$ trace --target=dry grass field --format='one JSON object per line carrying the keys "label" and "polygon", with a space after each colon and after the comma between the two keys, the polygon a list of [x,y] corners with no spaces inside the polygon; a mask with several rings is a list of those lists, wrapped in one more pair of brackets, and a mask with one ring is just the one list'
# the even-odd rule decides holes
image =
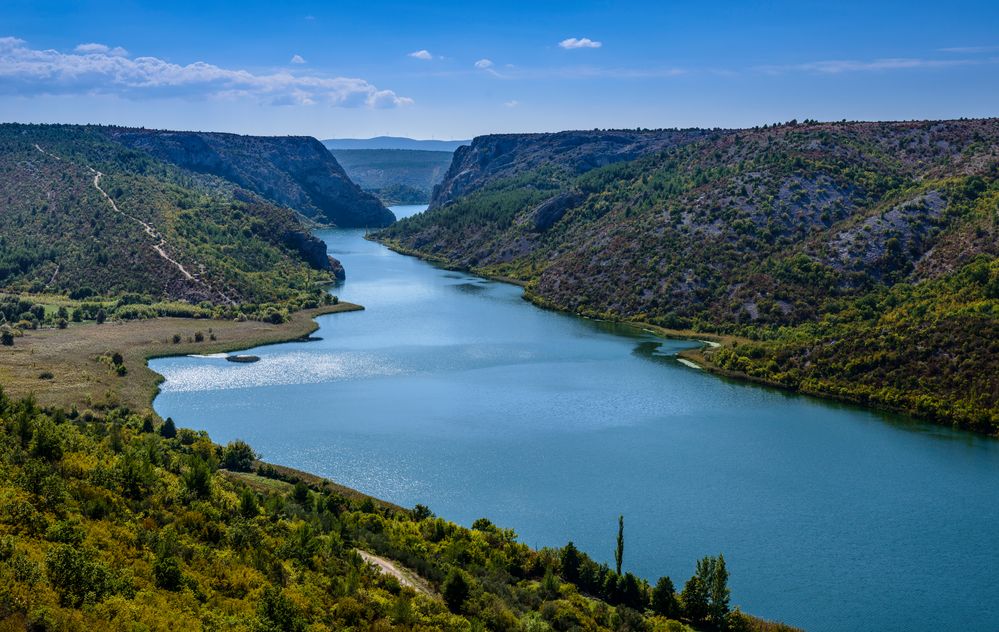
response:
{"label": "dry grass field", "polygon": [[[11,346],[0,347],[0,385],[11,396],[19,397],[33,394],[40,405],[97,409],[123,404],[136,412],[149,412],[161,377],[146,366],[149,358],[175,355],[220,353],[299,338],[311,334],[318,326],[313,318],[325,314],[361,310],[361,306],[342,302],[338,304],[296,312],[283,324],[274,324],[258,321],[231,321],[179,318],[170,318],[72,325],[66,329],[29,330]],[[125,368],[125,374],[120,376],[110,357],[115,353],[120,354]],[[204,341],[195,341],[199,332]]]}

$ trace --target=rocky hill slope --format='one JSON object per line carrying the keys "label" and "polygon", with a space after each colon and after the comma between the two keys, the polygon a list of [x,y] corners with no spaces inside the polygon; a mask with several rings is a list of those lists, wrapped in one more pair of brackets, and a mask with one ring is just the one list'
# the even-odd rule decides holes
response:
{"label": "rocky hill slope", "polygon": [[453,265],[526,281],[529,295],[542,304],[596,316],[740,335],[756,342],[716,354],[719,367],[794,388],[900,409],[992,432],[999,430],[999,263],[999,119],[932,122],[799,124],[743,130],[663,132],[580,132],[483,137],[458,153],[428,212],[382,231],[379,238],[399,248]]}
{"label": "rocky hill slope", "polygon": [[286,300],[315,293],[319,283],[330,281],[335,265],[327,256],[325,243],[310,235],[299,214],[229,180],[185,170],[115,140],[123,137],[104,128],[77,126],[2,125],[0,129],[0,280],[0,289],[10,292],[66,292],[77,296],[133,294],[133,301],[181,299],[231,306]]}
{"label": "rocky hill slope", "polygon": [[440,185],[434,188],[430,207],[442,206],[491,182],[541,168],[562,170],[575,175],[613,163],[631,160],[652,152],[686,144],[710,134],[707,130],[639,130],[570,131],[547,134],[506,134],[478,137],[469,145],[457,147],[453,161]]}
{"label": "rocky hill slope", "polygon": [[166,131],[129,128],[103,128],[104,132],[113,140],[190,171],[218,176],[271,201],[291,208],[313,220],[342,227],[382,227],[394,222],[394,216],[375,197],[362,191],[347,175],[335,159],[318,140],[310,137],[261,137],[219,133]]}

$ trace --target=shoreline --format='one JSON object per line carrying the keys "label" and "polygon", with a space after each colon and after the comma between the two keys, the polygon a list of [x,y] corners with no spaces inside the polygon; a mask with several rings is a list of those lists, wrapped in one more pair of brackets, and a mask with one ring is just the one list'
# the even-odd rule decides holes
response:
{"label": "shoreline", "polygon": [[718,334],[693,330],[681,330],[666,328],[643,321],[609,318],[564,308],[530,291],[527,282],[489,274],[480,270],[447,262],[443,258],[424,254],[417,250],[404,247],[394,242],[381,241],[367,234],[365,238],[378,243],[399,254],[415,257],[444,269],[458,271],[488,279],[513,284],[524,289],[523,298],[540,308],[584,318],[595,318],[609,322],[633,326],[663,338],[694,341],[703,343],[701,347],[681,350],[676,355],[678,362],[690,368],[707,372],[717,377],[769,387],[822,400],[852,405],[868,411],[903,415],[919,422],[968,432],[976,436],[997,437],[990,434],[955,426],[951,421],[921,415],[912,410],[875,401],[865,400],[859,397],[799,387],[795,387],[745,373],[721,368],[714,364],[709,356],[717,349],[740,342],[752,342],[747,338],[726,334]]}

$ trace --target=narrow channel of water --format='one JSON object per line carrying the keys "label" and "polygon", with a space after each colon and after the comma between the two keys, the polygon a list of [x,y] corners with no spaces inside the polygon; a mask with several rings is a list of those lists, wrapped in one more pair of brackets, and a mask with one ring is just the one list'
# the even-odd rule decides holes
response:
{"label": "narrow channel of water", "polygon": [[166,378],[155,409],[185,426],[208,430],[216,442],[245,438],[269,460],[311,471],[404,506],[425,503],[440,515],[467,525],[482,515],[516,531],[532,546],[561,546],[569,539],[601,561],[612,562],[618,513],[626,517],[624,567],[652,580],[668,573],[680,588],[701,555],[724,553],[732,574],[733,603],[752,613],[816,630],[996,630],[999,620],[999,442],[891,416],[720,379],[680,365],[673,354],[692,343],[659,339],[640,331],[540,310],[522,300],[520,288],[438,268],[364,240],[362,231],[320,232],[347,270],[348,280],[335,292],[367,310],[320,318],[322,341],[268,346],[249,351],[262,361],[241,365],[210,358],[165,358],[149,364]]}

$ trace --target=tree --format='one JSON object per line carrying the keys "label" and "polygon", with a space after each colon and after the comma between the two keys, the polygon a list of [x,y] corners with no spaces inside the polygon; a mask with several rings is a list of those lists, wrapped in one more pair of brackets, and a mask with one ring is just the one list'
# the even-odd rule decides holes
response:
{"label": "tree", "polygon": [[183,575],[178,560],[173,553],[174,545],[172,534],[168,531],[160,540],[156,548],[156,554],[153,565],[153,572],[156,586],[170,591],[176,591],[181,588],[183,581]]}
{"label": "tree", "polygon": [[257,516],[259,511],[256,495],[254,492],[247,487],[244,487],[240,494],[240,506],[239,513],[245,518],[249,519]]}
{"label": "tree", "polygon": [[681,594],[681,598],[683,615],[696,627],[702,625],[706,619],[708,614],[708,591],[706,586],[699,576],[696,574],[687,581]]}
{"label": "tree", "polygon": [[188,491],[193,494],[196,498],[203,499],[210,497],[211,493],[212,474],[211,469],[207,463],[202,459],[196,456],[191,456],[188,467],[182,476],[183,481]]}
{"label": "tree", "polygon": [[619,515],[619,524],[615,554],[616,571],[619,576],[621,574],[624,550],[624,528],[623,515]]}
{"label": "tree", "polygon": [[252,470],[254,461],[258,456],[251,447],[244,441],[238,439],[227,444],[223,450],[221,467],[229,470],[247,472]]}
{"label": "tree", "polygon": [[169,439],[176,438],[177,432],[175,424],[171,417],[168,417],[165,421],[160,428],[160,435],[165,438]]}
{"label": "tree", "polygon": [[266,630],[279,630],[283,632],[298,632],[306,629],[306,622],[299,608],[289,599],[285,596],[280,588],[272,586],[266,586],[258,606],[258,615],[263,621]]}
{"label": "tree", "polygon": [[673,582],[667,575],[659,579],[652,591],[651,602],[651,608],[655,613],[668,618],[676,618],[679,614],[679,606]]}
{"label": "tree", "polygon": [[443,597],[450,610],[455,613],[459,613],[468,597],[470,592],[470,586],[464,572],[456,568],[451,568],[441,587]]}
{"label": "tree", "polygon": [[712,567],[712,574],[708,584],[710,600],[710,613],[717,629],[724,629],[729,609],[730,590],[727,584],[729,575],[726,568],[723,555],[719,554]]}
{"label": "tree", "polygon": [[102,308],[97,311],[95,319],[98,324],[104,324],[107,315],[105,310]]}
{"label": "tree", "polygon": [[571,541],[562,549],[561,558],[562,577],[568,582],[575,584],[579,582],[579,573],[581,560],[579,552]]}
{"label": "tree", "polygon": [[14,343],[14,335],[12,330],[8,327],[4,327],[0,332],[0,344],[7,346],[12,346]]}

